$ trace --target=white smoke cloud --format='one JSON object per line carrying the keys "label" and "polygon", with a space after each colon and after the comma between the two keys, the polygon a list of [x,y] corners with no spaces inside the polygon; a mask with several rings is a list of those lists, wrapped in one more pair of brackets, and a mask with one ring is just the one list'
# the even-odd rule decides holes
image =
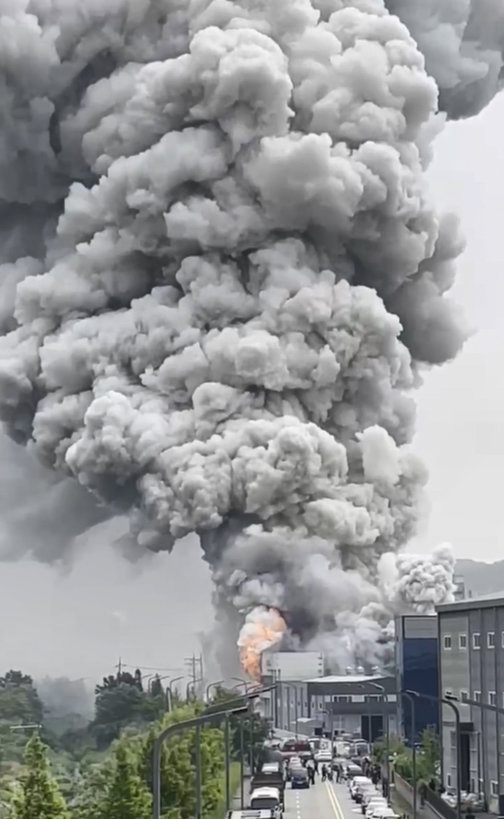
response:
{"label": "white smoke cloud", "polygon": [[405,553],[394,556],[395,567],[390,573],[390,562],[387,568],[383,561],[388,557],[383,555],[381,569],[385,593],[390,595],[393,606],[403,612],[411,611],[423,614],[433,614],[437,605],[453,601],[456,587],[453,582],[453,578],[455,566],[455,556],[451,544],[441,544],[434,549],[430,555],[418,555]]}
{"label": "white smoke cloud", "polygon": [[[170,0],[116,0],[111,4],[11,0],[0,19],[0,58],[7,80],[0,92],[4,129],[0,158],[0,296],[0,413],[11,436],[29,444],[46,466],[75,479],[101,500],[101,512],[90,502],[90,514],[128,513],[136,548],[171,548],[184,533],[198,531],[216,583],[216,602],[229,619],[258,605],[280,605],[294,638],[304,644],[316,639],[339,641],[348,654],[367,655],[390,620],[378,584],[380,556],[400,549],[414,533],[427,474],[409,448],[414,422],[413,390],[423,366],[450,360],[461,347],[466,333],[458,311],[445,296],[454,280],[454,262],[462,247],[456,220],[434,213],[422,175],[443,116],[472,115],[499,89],[504,22],[497,3],[484,0],[477,21],[470,0],[430,2],[425,20],[408,0]],[[40,557],[53,560],[76,532],[73,525]],[[409,601],[416,593],[405,584],[400,596]],[[441,52],[437,45],[448,31],[450,45]]]}

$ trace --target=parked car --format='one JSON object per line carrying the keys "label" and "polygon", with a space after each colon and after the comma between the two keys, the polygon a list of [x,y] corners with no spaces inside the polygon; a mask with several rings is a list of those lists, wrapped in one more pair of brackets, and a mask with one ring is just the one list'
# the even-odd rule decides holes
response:
{"label": "parked car", "polygon": [[371,798],[373,796],[378,793],[377,792],[376,788],[371,781],[371,783],[362,783],[357,786],[354,798],[357,803],[360,804],[364,801],[365,797]]}
{"label": "parked car", "polygon": [[350,762],[346,767],[345,771],[347,779],[351,782],[356,777],[363,777],[363,772],[361,767]]}
{"label": "parked car", "polygon": [[367,816],[370,816],[375,808],[382,807],[388,807],[387,801],[384,796],[376,795],[367,800],[363,800],[361,804],[361,812]]}
{"label": "parked car", "polygon": [[393,809],[387,806],[377,806],[370,815],[369,819],[400,819],[395,813]]}
{"label": "parked car", "polygon": [[349,787],[351,798],[355,800],[360,786],[364,785],[364,784],[372,786],[372,782],[369,778],[362,775],[356,775],[350,780]]}

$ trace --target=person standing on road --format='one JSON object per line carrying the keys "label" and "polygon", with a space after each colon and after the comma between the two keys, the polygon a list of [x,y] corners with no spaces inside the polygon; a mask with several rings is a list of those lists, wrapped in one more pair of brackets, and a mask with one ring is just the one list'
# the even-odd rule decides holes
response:
{"label": "person standing on road", "polygon": [[323,764],[321,770],[321,774],[322,782],[326,781],[327,775],[327,769],[325,764]]}

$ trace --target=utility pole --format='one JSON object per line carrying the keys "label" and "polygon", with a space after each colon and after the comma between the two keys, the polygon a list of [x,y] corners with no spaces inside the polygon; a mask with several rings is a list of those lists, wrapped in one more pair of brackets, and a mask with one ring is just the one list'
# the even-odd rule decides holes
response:
{"label": "utility pole", "polygon": [[120,678],[122,671],[122,660],[120,656],[119,659],[117,666],[116,664],[116,668],[118,673],[118,678]]}

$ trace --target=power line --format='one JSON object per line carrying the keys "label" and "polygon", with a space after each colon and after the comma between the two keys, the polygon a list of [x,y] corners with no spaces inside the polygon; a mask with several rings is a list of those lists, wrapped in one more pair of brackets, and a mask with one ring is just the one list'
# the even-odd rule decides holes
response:
{"label": "power line", "polygon": [[123,668],[129,668],[138,669],[141,671],[183,671],[182,667],[153,667],[135,664],[129,664],[123,662],[122,665]]}

